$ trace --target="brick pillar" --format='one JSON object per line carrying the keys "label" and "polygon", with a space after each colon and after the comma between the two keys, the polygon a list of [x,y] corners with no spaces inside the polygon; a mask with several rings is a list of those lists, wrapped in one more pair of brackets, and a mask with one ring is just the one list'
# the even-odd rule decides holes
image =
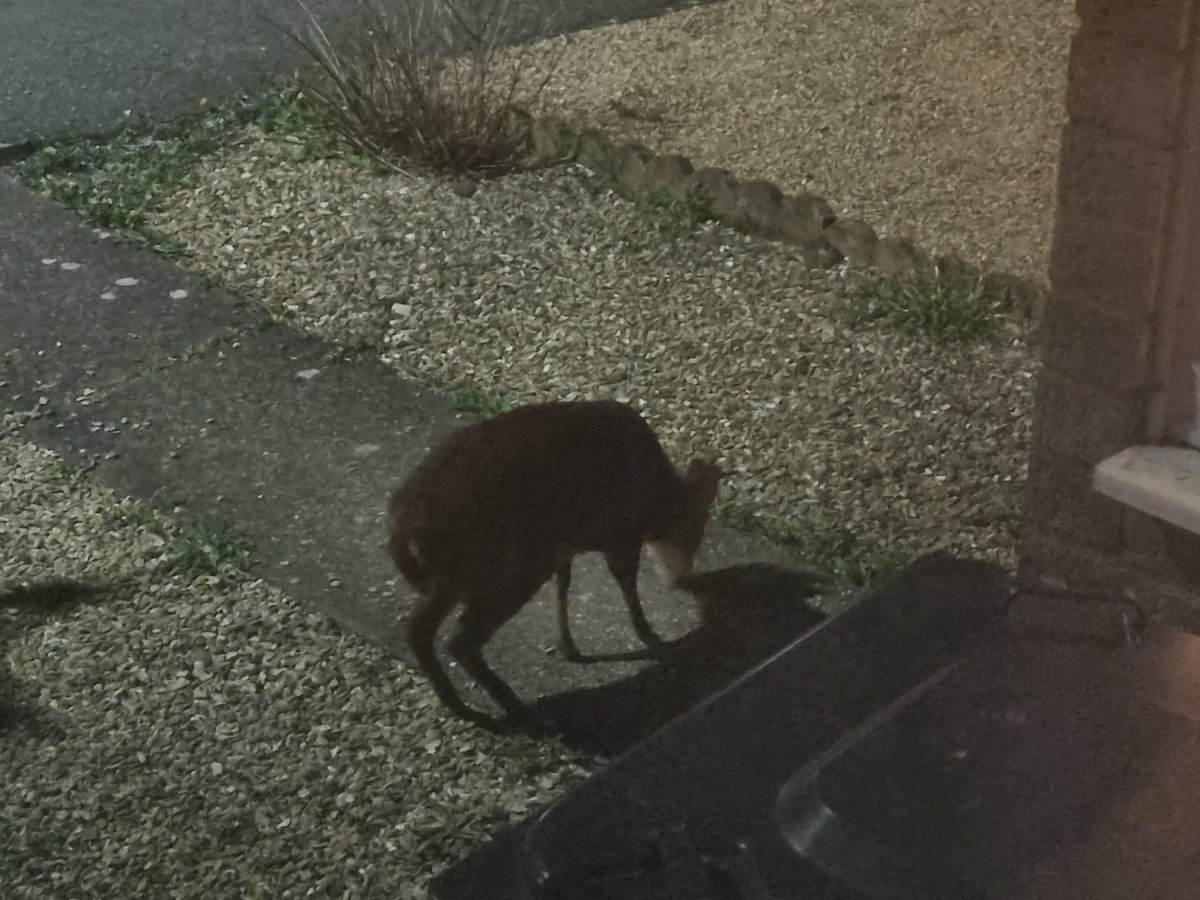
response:
{"label": "brick pillar", "polygon": [[1190,621],[1200,606],[1170,560],[1199,551],[1188,538],[1091,490],[1091,471],[1097,462],[1129,445],[1159,441],[1170,424],[1192,400],[1191,351],[1192,312],[1200,311],[1200,191],[1197,186],[1200,169],[1200,93],[1191,87],[1200,64],[1196,34],[1200,0],[1077,0],[1078,29],[1069,59],[1068,116],[1059,168],[1058,206],[1050,275],[1052,291],[1042,318],[1042,360],[1020,567],[1023,575],[1079,590],[1128,593],[1165,618]]}

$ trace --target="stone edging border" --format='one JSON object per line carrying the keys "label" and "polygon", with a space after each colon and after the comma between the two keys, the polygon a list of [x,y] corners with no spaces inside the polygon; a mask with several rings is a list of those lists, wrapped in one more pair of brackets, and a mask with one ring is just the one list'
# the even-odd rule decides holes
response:
{"label": "stone edging border", "polygon": [[880,237],[870,224],[853,218],[839,218],[826,200],[815,194],[804,192],[789,195],[767,180],[740,180],[728,169],[713,167],[696,168],[687,157],[677,154],[656,154],[638,141],[615,141],[600,129],[589,127],[578,129],[559,118],[537,118],[522,110],[513,110],[511,125],[524,142],[531,162],[536,165],[579,163],[614,184],[625,195],[637,197],[655,193],[682,198],[695,189],[702,191],[719,222],[736,230],[796,246],[808,266],[826,269],[844,260],[855,269],[873,271],[885,277],[904,278],[930,272],[934,266],[952,263],[982,277],[989,288],[1002,296],[1010,308],[1035,323],[1040,321],[1046,290],[1029,279],[1015,275],[986,272],[953,257],[933,258],[904,237]]}

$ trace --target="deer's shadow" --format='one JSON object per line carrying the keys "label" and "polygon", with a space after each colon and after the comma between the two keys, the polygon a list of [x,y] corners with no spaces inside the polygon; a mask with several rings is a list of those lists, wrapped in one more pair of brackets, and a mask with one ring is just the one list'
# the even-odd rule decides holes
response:
{"label": "deer's shadow", "polygon": [[598,687],[577,689],[547,696],[531,704],[531,711],[544,729],[577,750],[608,756],[615,755],[653,732],[758,663],[770,656],[828,617],[808,601],[821,592],[822,580],[811,573],[766,563],[755,563],[732,566],[690,576],[679,583],[699,602],[701,623],[680,639],[672,642],[655,662],[629,678]]}
{"label": "deer's shadow", "polygon": [[51,619],[69,614],[83,604],[99,602],[120,585],[116,583],[96,583],[67,579],[52,578],[37,582],[14,586],[0,585],[0,734],[22,725],[36,732],[44,725],[43,718],[29,699],[21,696],[24,692],[5,663],[8,644],[20,633],[44,624]]}

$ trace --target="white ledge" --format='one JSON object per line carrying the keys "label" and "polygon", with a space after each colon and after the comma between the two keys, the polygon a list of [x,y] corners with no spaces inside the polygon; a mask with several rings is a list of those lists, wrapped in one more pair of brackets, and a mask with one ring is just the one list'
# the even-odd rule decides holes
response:
{"label": "white ledge", "polygon": [[1200,450],[1182,447],[1140,446],[1128,448],[1098,464],[1093,472],[1093,486],[1095,490],[1124,504],[1196,534],[1200,534]]}

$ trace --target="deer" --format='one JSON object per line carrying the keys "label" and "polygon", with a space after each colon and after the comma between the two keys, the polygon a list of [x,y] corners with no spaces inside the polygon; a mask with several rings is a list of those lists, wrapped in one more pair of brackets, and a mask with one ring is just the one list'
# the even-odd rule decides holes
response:
{"label": "deer", "polygon": [[482,651],[492,636],[524,607],[553,576],[557,590],[558,648],[564,659],[582,659],[570,631],[567,603],[574,557],[584,552],[600,552],[624,599],[635,633],[653,654],[666,646],[647,620],[638,591],[638,572],[643,545],[649,548],[675,583],[690,574],[723,473],[713,460],[694,458],[682,476],[667,456],[656,433],[637,411],[623,402],[605,401],[551,401],[521,406],[458,429],[428,453],[391,496],[387,507],[388,551],[399,573],[417,594],[406,621],[407,639],[413,658],[446,709],[470,719],[481,715],[462,700],[438,658],[435,643],[440,626],[458,608],[457,626],[445,644],[449,654],[511,719],[527,719],[528,708],[514,690],[487,664]]}

